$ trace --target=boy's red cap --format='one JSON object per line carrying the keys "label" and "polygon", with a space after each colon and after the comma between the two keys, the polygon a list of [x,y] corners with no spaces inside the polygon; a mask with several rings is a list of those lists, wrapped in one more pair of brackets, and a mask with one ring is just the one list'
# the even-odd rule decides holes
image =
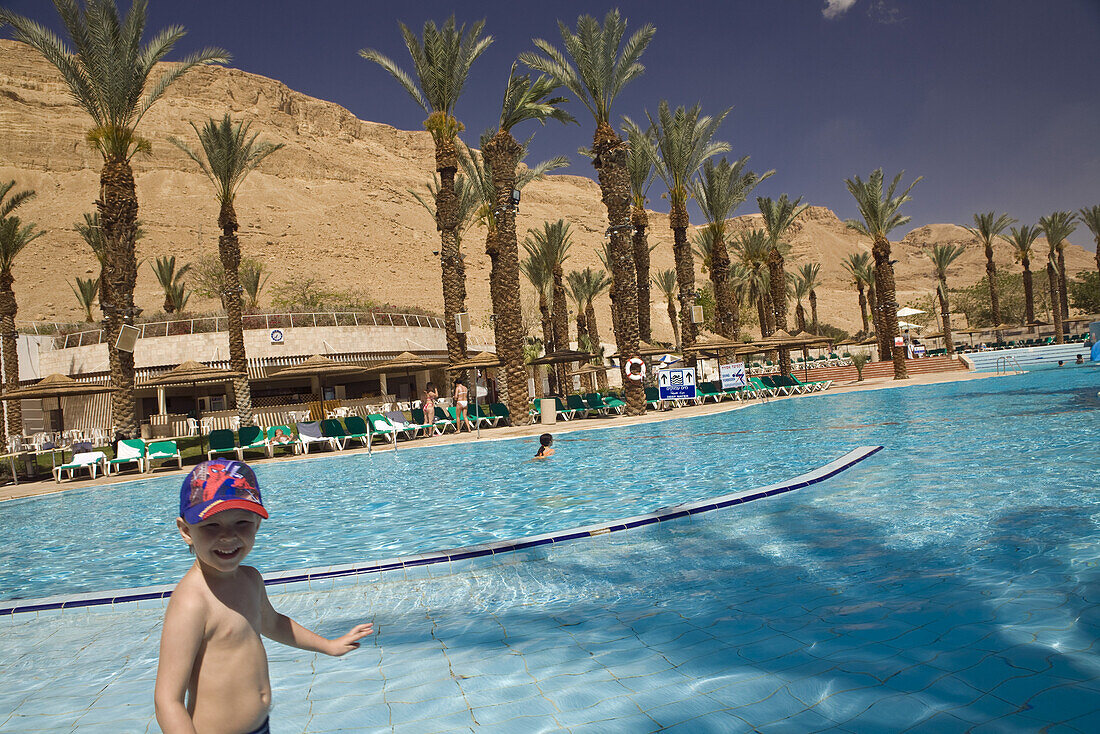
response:
{"label": "boy's red cap", "polygon": [[268,518],[268,514],[262,503],[258,482],[252,469],[243,462],[234,460],[217,459],[198,464],[183,481],[180,498],[180,515],[187,524],[195,524],[219,512],[232,509],[244,509],[255,513],[264,518]]}

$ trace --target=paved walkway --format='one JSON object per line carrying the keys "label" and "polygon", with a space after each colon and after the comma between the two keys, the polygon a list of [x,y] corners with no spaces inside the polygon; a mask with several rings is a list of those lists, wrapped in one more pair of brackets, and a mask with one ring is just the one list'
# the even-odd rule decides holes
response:
{"label": "paved walkway", "polygon": [[[759,399],[747,402],[727,401],[686,407],[668,411],[647,411],[646,415],[633,417],[622,416],[558,421],[549,431],[555,434],[652,423],[666,420],[721,413],[760,404]],[[192,467],[185,465],[184,470],[159,467],[149,474],[141,475],[133,472],[89,479],[55,482],[52,477],[45,480],[0,487],[0,501],[55,493],[75,489],[112,485],[119,483],[169,475],[184,476]],[[819,398],[845,393],[992,378],[999,375],[986,372],[948,372],[916,375],[905,381],[896,381],[891,378],[873,378],[862,382],[854,381],[835,382],[826,393],[769,398],[767,402],[781,400]],[[539,422],[528,426],[494,428],[481,431],[480,441],[496,440],[539,435],[547,430]],[[400,443],[399,451],[415,450],[421,447],[478,441],[476,434],[463,432]],[[313,454],[306,456],[288,456],[260,460],[265,463],[300,460],[325,454]],[[389,444],[373,449],[377,451],[389,451],[393,448]],[[366,448],[350,449],[340,453],[366,452]]]}

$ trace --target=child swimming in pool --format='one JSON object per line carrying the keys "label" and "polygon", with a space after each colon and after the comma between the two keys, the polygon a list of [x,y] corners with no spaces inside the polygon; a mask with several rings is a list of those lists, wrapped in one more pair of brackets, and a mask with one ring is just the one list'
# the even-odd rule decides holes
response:
{"label": "child swimming in pool", "polygon": [[359,647],[359,640],[373,633],[372,624],[359,624],[341,637],[330,640],[302,627],[272,608],[259,571],[240,564],[252,549],[261,518],[267,518],[254,472],[244,462],[219,459],[198,464],[182,483],[178,529],[195,556],[195,562],[173,591],[165,614],[155,689],[156,718],[164,733],[267,734],[271,692],[267,659],[261,635],[296,648],[339,656]]}
{"label": "child swimming in pool", "polygon": [[534,458],[538,459],[547,458],[554,454],[554,448],[552,447],[553,439],[552,435],[548,433],[545,433],[540,436],[540,446]]}

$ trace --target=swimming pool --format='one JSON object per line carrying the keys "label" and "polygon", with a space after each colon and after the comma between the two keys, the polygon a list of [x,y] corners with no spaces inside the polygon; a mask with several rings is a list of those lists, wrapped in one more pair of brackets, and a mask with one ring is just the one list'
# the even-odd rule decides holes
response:
{"label": "swimming pool", "polygon": [[[1095,438],[1100,428],[1100,369],[1080,368],[971,382],[785,401],[712,417],[563,436],[554,463],[518,466],[515,475],[533,472],[554,489],[520,491],[513,477],[451,487],[450,502],[483,494],[498,503],[492,522],[470,523],[471,538],[528,533],[531,529],[573,526],[605,514],[616,517],[760,483],[761,465],[786,477],[861,442],[887,445],[875,458],[817,487],[709,516],[557,546],[503,563],[472,563],[441,576],[426,572],[276,595],[277,606],[330,634],[365,617],[381,628],[374,645],[337,661],[271,645],[275,731],[391,730],[528,730],[649,731],[664,725],[690,731],[845,729],[862,731],[1031,730],[1061,721],[1063,731],[1091,731],[1100,723],[1100,664],[1093,648],[1100,628],[1100,505],[1095,477]],[[0,675],[0,729],[132,731],[149,725],[160,605],[0,619],[4,667]],[[534,453],[529,442],[501,442],[406,452],[389,471],[436,469],[460,476],[473,465],[490,477],[505,458]],[[298,552],[307,527],[293,525],[260,539]],[[645,477],[628,484],[631,452]],[[73,503],[80,508],[97,495],[93,490]],[[708,464],[697,483],[692,465]],[[392,457],[375,456],[375,472]]]}

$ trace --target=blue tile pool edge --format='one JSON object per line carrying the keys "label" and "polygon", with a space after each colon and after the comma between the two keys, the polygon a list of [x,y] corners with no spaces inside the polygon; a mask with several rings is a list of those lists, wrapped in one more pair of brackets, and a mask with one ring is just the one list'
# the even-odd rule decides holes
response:
{"label": "blue tile pool edge", "polygon": [[[264,584],[271,587],[392,571],[510,553],[540,546],[598,536],[692,516],[786,493],[822,482],[850,468],[882,450],[883,446],[861,446],[822,466],[782,482],[693,502],[663,507],[650,513],[554,532],[376,561],[363,565],[353,564],[276,572],[264,575]],[[20,600],[0,601],[0,616],[122,604],[165,599],[171,595],[174,584],[120,590]]]}

